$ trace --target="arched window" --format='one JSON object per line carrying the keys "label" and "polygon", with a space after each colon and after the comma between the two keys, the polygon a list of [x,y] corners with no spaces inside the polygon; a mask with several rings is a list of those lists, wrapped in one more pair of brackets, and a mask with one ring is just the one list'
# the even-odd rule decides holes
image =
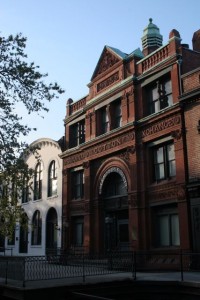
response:
{"label": "arched window", "polygon": [[42,166],[40,162],[36,165],[35,171],[34,182],[34,200],[37,200],[42,198]]}
{"label": "arched window", "polygon": [[56,167],[54,159],[50,164],[49,166],[48,173],[48,197],[50,197],[56,195],[57,195],[57,180]]}
{"label": "arched window", "polygon": [[126,195],[127,192],[126,187],[124,183],[123,178],[117,173],[113,172],[107,176],[104,182],[103,191],[103,195],[106,199],[107,198],[120,195]]}
{"label": "arched window", "polygon": [[41,236],[42,226],[42,222],[40,214],[40,211],[38,210],[36,210],[33,216],[32,221],[32,231],[31,244],[34,245],[40,245],[41,243]]}

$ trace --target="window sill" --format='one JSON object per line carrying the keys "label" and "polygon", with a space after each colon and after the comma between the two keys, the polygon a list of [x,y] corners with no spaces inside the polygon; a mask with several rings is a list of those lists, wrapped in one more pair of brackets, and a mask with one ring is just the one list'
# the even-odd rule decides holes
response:
{"label": "window sill", "polygon": [[56,195],[50,196],[47,197],[47,200],[51,200],[59,197],[58,196],[56,193]]}
{"label": "window sill", "polygon": [[151,248],[150,251],[155,252],[163,252],[167,250],[168,252],[172,251],[172,252],[176,250],[180,250],[180,245],[178,246],[167,246]]}
{"label": "window sill", "polygon": [[166,179],[160,180],[158,180],[151,183],[150,186],[155,186],[170,183],[168,182],[172,183],[170,182],[176,182],[176,177],[171,177]]}

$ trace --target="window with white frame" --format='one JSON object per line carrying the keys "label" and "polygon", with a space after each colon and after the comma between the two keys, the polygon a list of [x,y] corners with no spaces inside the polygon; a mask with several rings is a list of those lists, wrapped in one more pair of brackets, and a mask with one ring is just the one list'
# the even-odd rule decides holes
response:
{"label": "window with white frame", "polygon": [[176,164],[175,157],[174,144],[171,142],[167,142],[169,143],[160,144],[152,148],[153,156],[153,177],[154,181],[158,181],[168,179],[175,176],[176,174]]}

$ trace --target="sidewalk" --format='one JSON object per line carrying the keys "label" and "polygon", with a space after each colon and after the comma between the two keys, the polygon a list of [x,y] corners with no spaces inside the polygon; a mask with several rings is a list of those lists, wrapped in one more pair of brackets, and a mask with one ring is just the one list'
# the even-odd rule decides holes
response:
{"label": "sidewalk", "polygon": [[[181,282],[181,272],[155,273],[150,273],[138,272],[135,280],[132,273],[118,273],[105,275],[91,276],[87,276],[84,282],[82,277],[67,278],[59,279],[31,281],[27,282],[24,288],[21,281],[9,281],[7,285],[5,284],[5,280],[0,279],[0,299],[27,300],[41,300],[45,299],[54,300],[96,299],[102,299],[106,300],[121,299],[125,300],[132,299],[133,294],[135,300],[140,299],[167,299],[171,300],[178,299],[179,295],[194,295],[198,298],[186,298],[191,300],[196,299],[194,300],[200,299],[200,273],[191,272],[185,273]],[[160,298],[154,298],[159,292]],[[143,298],[140,298],[142,293]]]}
{"label": "sidewalk", "polygon": [[24,288],[21,281],[13,280],[8,280],[7,284],[5,284],[5,279],[0,278],[0,286],[5,286],[14,288],[15,287],[19,289],[38,289],[52,287],[70,286],[77,285],[81,285],[94,284],[108,282],[115,282],[120,281],[118,282],[129,281],[144,281],[175,282],[182,282],[193,283],[200,286],[200,272],[183,272],[183,281],[180,272],[167,272],[163,273],[143,272],[137,272],[135,279],[132,273],[125,273],[117,273],[104,275],[88,276],[84,277],[86,278],[80,277],[72,277],[56,279],[41,280],[27,281]]}

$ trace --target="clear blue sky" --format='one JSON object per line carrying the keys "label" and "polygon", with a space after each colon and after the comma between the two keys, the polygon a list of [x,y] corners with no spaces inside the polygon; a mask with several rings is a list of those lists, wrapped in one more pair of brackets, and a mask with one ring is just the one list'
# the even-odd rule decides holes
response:
{"label": "clear blue sky", "polygon": [[17,0],[0,0],[0,34],[4,36],[21,32],[28,38],[26,52],[30,61],[34,61],[36,65],[40,65],[40,71],[49,74],[48,79],[49,82],[57,81],[66,92],[60,96],[60,98],[48,104],[49,112],[43,114],[44,118],[34,115],[27,118],[24,113],[24,121],[30,126],[37,127],[37,131],[31,133],[29,137],[26,139],[29,143],[39,138],[46,137],[58,140],[64,133],[64,125],[63,120],[66,113],[66,102],[69,97],[75,101],[86,95],[88,91],[87,85],[90,81],[92,75],[104,46],[107,45],[117,48],[124,52],[129,53],[139,47],[141,48],[141,38],[143,34],[143,29],[149,24],[149,18],[152,18],[154,23],[160,28],[160,32],[163,36],[163,44],[168,42],[169,34],[172,29],[177,29],[181,35],[182,43],[188,43],[191,49],[193,33],[200,28],[200,0],[194,0],[187,1],[177,0],[170,0],[166,1],[158,0],[145,0],[141,1],[129,0]]}

